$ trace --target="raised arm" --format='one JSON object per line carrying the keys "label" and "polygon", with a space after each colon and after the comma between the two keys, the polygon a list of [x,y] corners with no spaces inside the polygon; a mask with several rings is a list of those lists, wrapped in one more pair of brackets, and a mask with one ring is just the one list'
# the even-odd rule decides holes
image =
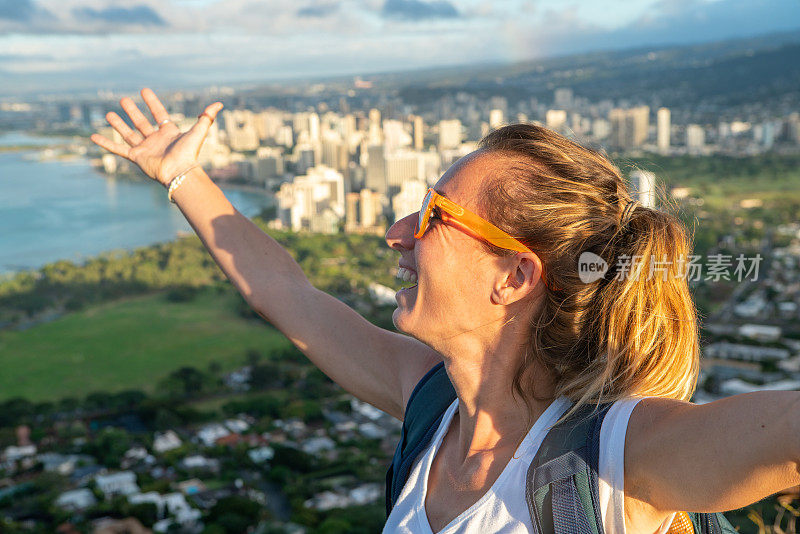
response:
{"label": "raised arm", "polygon": [[[421,376],[440,359],[438,353],[415,339],[374,326],[340,301],[313,287],[299,266],[284,248],[233,207],[221,191],[200,167],[195,167],[187,175],[181,186],[174,191],[173,198],[216,262],[250,305],[288,337],[307,357],[335,382],[357,397],[402,420],[407,399]],[[130,99],[122,99],[121,104],[139,131],[132,130],[114,113],[107,114],[108,121],[122,136],[128,145],[117,144],[96,133],[90,138],[96,144],[139,165],[147,175],[166,186],[172,177],[193,165],[210,126],[222,106],[219,102],[210,105],[189,132],[181,133],[168,119],[168,113],[152,91],[144,88],[142,95],[160,128],[154,128]]]}
{"label": "raised arm", "polygon": [[800,421],[800,392],[763,391],[733,396],[702,405],[698,405],[667,399],[643,399],[631,415],[625,446],[625,499],[631,498],[647,504],[660,511],[716,512],[733,510],[753,503],[779,491],[800,484]]}

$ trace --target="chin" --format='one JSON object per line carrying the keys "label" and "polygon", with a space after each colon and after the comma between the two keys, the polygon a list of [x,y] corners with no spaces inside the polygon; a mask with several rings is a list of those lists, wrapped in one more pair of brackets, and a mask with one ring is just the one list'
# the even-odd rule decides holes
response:
{"label": "chin", "polygon": [[392,317],[392,321],[396,329],[400,332],[407,334],[411,334],[408,329],[407,321],[406,321],[402,310],[398,306],[393,312]]}

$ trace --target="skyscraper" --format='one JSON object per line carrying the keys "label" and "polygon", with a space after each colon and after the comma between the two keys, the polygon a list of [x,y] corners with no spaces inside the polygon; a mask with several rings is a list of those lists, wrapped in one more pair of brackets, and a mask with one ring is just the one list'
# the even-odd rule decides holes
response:
{"label": "skyscraper", "polygon": [[424,124],[423,120],[421,116],[413,116],[413,135],[414,149],[419,151],[423,150],[424,146]]}
{"label": "skyscraper", "polygon": [[233,151],[249,151],[256,150],[259,146],[259,137],[255,117],[252,111],[248,110],[233,110],[231,111],[223,111],[222,114],[226,132],[228,136],[228,143]]}
{"label": "skyscraper", "polygon": [[412,137],[406,132],[404,123],[397,120],[387,120],[389,119],[383,121],[383,131],[384,145],[388,153],[390,153],[402,147],[409,146],[413,141]]}
{"label": "skyscraper", "polygon": [[369,110],[368,135],[369,144],[381,144],[383,141],[382,137],[381,118],[381,112],[377,109],[374,108]]}
{"label": "skyscraper", "polygon": [[461,121],[456,119],[451,120],[443,120],[439,122],[439,150],[456,148],[461,144],[462,138],[462,128]]}
{"label": "skyscraper", "polygon": [[663,153],[668,153],[670,146],[671,120],[671,114],[668,108],[663,107],[657,110],[657,146],[659,151]]}
{"label": "skyscraper", "polygon": [[345,216],[345,202],[343,176],[335,170],[322,166],[309,169],[308,174],[303,176],[297,176],[292,183],[284,183],[276,195],[279,205],[278,214],[283,226],[288,227],[295,231],[304,229],[319,232],[334,233],[339,220]]}
{"label": "skyscraper", "polygon": [[402,187],[399,192],[392,199],[392,208],[394,216],[394,220],[396,221],[418,210],[420,205],[420,200],[424,197],[427,190],[427,186],[424,182],[417,180],[410,180],[403,183]]}
{"label": "skyscraper", "polygon": [[653,208],[656,206],[656,177],[653,172],[640,170],[635,170],[630,173],[630,180],[631,192],[636,200],[637,198],[644,207]]}
{"label": "skyscraper", "polygon": [[567,114],[565,110],[559,109],[549,109],[546,114],[546,126],[551,129],[558,131],[564,130],[567,122]]}
{"label": "skyscraper", "polygon": [[705,145],[705,133],[701,125],[695,124],[689,124],[686,128],[686,142],[687,150],[691,153],[697,153],[702,151]]}
{"label": "skyscraper", "polygon": [[614,147],[623,149],[639,147],[647,140],[649,127],[649,106],[641,106],[629,109],[614,108],[609,113],[609,119],[611,123],[611,143]]}
{"label": "skyscraper", "polygon": [[489,116],[489,123],[490,129],[497,129],[501,127],[505,122],[503,110],[499,109],[491,109]]}
{"label": "skyscraper", "polygon": [[386,164],[385,149],[382,144],[376,145],[369,145],[367,149],[367,167],[365,188],[383,194],[387,194],[388,185],[386,179],[385,168]]}

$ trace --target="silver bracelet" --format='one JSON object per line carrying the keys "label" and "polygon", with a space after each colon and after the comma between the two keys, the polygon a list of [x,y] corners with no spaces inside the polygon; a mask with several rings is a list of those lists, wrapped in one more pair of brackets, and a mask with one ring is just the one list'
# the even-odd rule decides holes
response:
{"label": "silver bracelet", "polygon": [[168,182],[168,198],[170,202],[175,203],[173,196],[174,192],[183,182],[186,177],[190,171],[197,167],[202,166],[199,164],[195,164],[190,167],[179,174],[174,178]]}

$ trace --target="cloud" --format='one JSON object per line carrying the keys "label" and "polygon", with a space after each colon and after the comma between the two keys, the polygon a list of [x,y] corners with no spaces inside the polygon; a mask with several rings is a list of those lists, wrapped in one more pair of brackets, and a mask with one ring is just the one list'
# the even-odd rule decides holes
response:
{"label": "cloud", "polygon": [[168,18],[160,15],[160,5],[157,0],[118,0],[114,6],[110,0],[0,0],[0,35],[5,34],[56,35],[63,34],[86,35],[96,34],[101,35],[112,33],[127,32],[139,33],[171,25]]}
{"label": "cloud", "polygon": [[25,21],[32,18],[36,11],[36,7],[31,0],[0,0],[0,19],[4,19],[18,21]]}
{"label": "cloud", "polygon": [[382,11],[383,15],[389,18],[394,18],[405,19],[415,21],[434,18],[456,18],[460,16],[459,11],[449,2],[445,0],[428,1],[418,0],[386,0]]}
{"label": "cloud", "polygon": [[138,5],[130,7],[109,7],[98,9],[86,7],[72,9],[73,16],[77,19],[85,19],[93,22],[97,22],[124,25],[163,26],[167,25],[163,18],[152,8],[146,5]]}
{"label": "cloud", "polygon": [[41,26],[49,24],[56,19],[52,13],[38,5],[32,0],[0,0],[0,35],[5,28],[14,29],[23,29],[30,26]]}
{"label": "cloud", "polygon": [[619,50],[629,48],[693,44],[758,35],[773,32],[800,29],[800,3],[796,0],[658,0],[640,15],[612,29],[603,26],[596,21],[585,17],[577,6],[544,9],[539,20],[532,24],[524,19],[508,19],[503,33],[508,43],[508,59],[519,60],[600,50]]}
{"label": "cloud", "polygon": [[301,8],[296,11],[296,15],[302,18],[306,17],[319,18],[326,17],[334,13],[339,9],[339,5],[334,3],[323,3],[325,4],[311,5]]}
{"label": "cloud", "polygon": [[666,44],[688,42],[710,41],[738,36],[748,36],[773,31],[793,29],[800,27],[800,3],[796,0],[659,0],[649,12],[627,27],[612,33],[610,37],[618,38],[623,41],[624,34],[628,33],[628,42],[634,41]]}
{"label": "cloud", "polygon": [[478,62],[521,60],[586,51],[656,46],[660,43],[692,43],[782,30],[800,26],[800,2],[793,0],[647,0],[633,14],[622,0],[607,0],[627,16],[614,18],[613,25],[598,15],[598,8],[555,0],[506,0],[490,3],[483,0],[440,1],[404,0],[221,0],[0,0],[0,91],[1,95],[36,89],[51,90],[80,86],[109,88],[115,85],[153,84],[155,80],[168,80],[175,85],[225,83],[230,81],[366,73]]}

